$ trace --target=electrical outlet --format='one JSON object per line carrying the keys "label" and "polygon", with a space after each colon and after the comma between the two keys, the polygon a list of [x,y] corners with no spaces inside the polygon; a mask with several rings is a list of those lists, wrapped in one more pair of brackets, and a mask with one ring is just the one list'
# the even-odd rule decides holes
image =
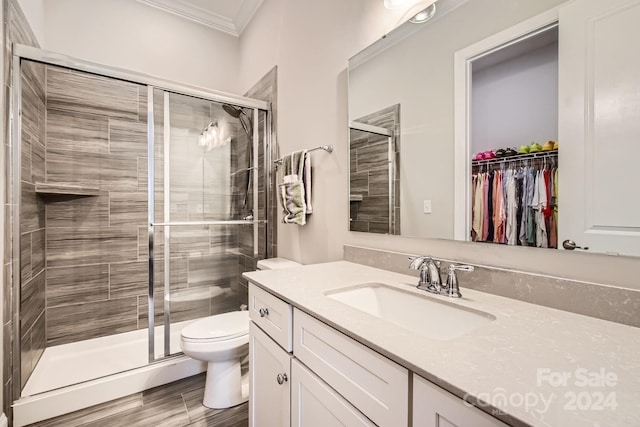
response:
{"label": "electrical outlet", "polygon": [[426,214],[431,214],[432,212],[432,207],[431,200],[424,200],[423,203],[423,213]]}

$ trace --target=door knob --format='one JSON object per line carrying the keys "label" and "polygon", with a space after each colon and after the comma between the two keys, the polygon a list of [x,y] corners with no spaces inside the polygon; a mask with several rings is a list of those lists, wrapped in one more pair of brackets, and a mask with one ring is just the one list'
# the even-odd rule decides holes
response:
{"label": "door knob", "polygon": [[577,244],[572,240],[564,240],[563,243],[563,248],[566,250],[574,250],[576,249],[589,250],[589,247],[585,247],[577,246]]}
{"label": "door knob", "polygon": [[281,373],[283,374],[278,374],[276,378],[279,385],[281,385],[288,381],[288,377],[287,377],[286,373]]}

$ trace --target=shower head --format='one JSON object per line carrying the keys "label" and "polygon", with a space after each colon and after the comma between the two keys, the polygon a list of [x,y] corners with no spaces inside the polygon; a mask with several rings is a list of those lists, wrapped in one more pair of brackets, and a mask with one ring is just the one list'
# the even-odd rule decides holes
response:
{"label": "shower head", "polygon": [[242,113],[243,113],[242,109],[229,104],[222,104],[222,107],[225,112],[235,118],[239,118]]}
{"label": "shower head", "polygon": [[[251,137],[251,132],[253,123],[251,119],[244,111],[241,107],[237,107],[230,104],[222,104],[222,107],[225,112],[234,118],[238,119],[244,131],[248,137]],[[248,121],[249,125],[246,124],[242,116]]]}

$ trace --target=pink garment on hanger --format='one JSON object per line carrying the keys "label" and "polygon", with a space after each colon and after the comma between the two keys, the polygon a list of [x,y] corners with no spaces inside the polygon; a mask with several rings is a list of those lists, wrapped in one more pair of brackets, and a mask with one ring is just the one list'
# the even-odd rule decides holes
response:
{"label": "pink garment on hanger", "polygon": [[489,173],[485,173],[483,181],[483,223],[481,241],[487,241],[488,235],[489,220],[488,209],[488,204],[489,202],[488,197],[489,177]]}

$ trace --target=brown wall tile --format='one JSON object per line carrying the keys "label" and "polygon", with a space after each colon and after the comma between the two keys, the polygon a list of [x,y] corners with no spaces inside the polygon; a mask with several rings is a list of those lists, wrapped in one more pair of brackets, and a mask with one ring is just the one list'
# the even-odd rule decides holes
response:
{"label": "brown wall tile", "polygon": [[137,297],[127,298],[54,307],[47,310],[47,345],[51,346],[125,332],[137,329]]}
{"label": "brown wall tile", "polygon": [[148,262],[144,261],[138,262],[116,263],[110,265],[110,294],[111,298],[119,298],[131,296],[143,296],[148,294],[149,285],[148,266]]}
{"label": "brown wall tile", "polygon": [[127,227],[103,227],[98,229],[82,227],[59,227],[47,229],[47,257],[46,262],[48,267],[57,267],[79,265],[130,261],[137,259],[138,248],[137,235],[138,230],[136,226]]}
{"label": "brown wall tile", "polygon": [[42,272],[28,281],[22,284],[21,296],[20,327],[21,335],[23,335],[32,327],[39,316],[44,312],[45,306],[45,274],[43,270]]}
{"label": "brown wall tile", "polygon": [[76,197],[63,196],[49,197],[46,206],[46,220],[47,228],[68,227],[76,227],[97,228],[109,226],[109,196],[106,192],[98,196]]}
{"label": "brown wall tile", "polygon": [[89,265],[69,267],[47,268],[47,287],[46,291],[48,308],[62,305],[77,304],[83,302],[91,302],[109,299],[109,264],[97,264],[95,265]]}
{"label": "brown wall tile", "polygon": [[237,265],[238,261],[236,255],[212,255],[196,257],[190,257],[188,265],[188,282],[190,287],[198,286],[227,285],[237,279]]}
{"label": "brown wall tile", "polygon": [[111,118],[109,121],[109,152],[115,154],[124,154],[132,156],[147,157],[148,153],[148,140],[147,123],[142,121]]}
{"label": "brown wall tile", "polygon": [[46,145],[48,149],[55,150],[74,150],[84,153],[90,152],[106,154],[109,150],[109,118],[92,114],[85,114],[76,112],[59,110],[48,108],[47,112]]}
{"label": "brown wall tile", "polygon": [[47,108],[137,120],[139,103],[138,98],[140,86],[130,83],[86,73],[72,71],[58,67],[47,66]]}
{"label": "brown wall tile", "polygon": [[112,191],[110,194],[110,213],[109,217],[111,226],[115,226],[133,224],[145,224],[148,218],[147,193],[143,192],[134,192]]}
{"label": "brown wall tile", "polygon": [[106,156],[95,153],[81,152],[51,148],[47,148],[47,182],[54,183],[69,183],[80,185],[97,186],[103,190],[120,191],[138,191],[138,160],[125,155],[112,155]]}

